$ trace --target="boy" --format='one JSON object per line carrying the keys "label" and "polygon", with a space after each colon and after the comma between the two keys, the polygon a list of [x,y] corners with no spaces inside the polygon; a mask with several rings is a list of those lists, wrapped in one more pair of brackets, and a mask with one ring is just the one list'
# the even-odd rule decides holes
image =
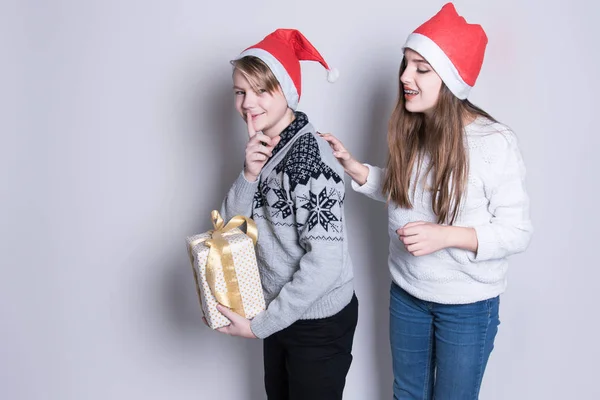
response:
{"label": "boy", "polygon": [[231,320],[231,325],[218,330],[231,335],[264,339],[265,388],[269,399],[341,400],[346,378],[352,359],[351,351],[358,315],[358,302],[354,294],[352,265],[348,250],[343,203],[345,195],[343,170],[333,156],[329,144],[319,136],[305,114],[296,110],[301,93],[301,79],[300,60],[319,61],[329,72],[328,80],[334,81],[336,71],[330,69],[318,52],[298,30],[278,29],[239,55],[232,63],[234,69],[233,78],[236,109],[247,123],[249,136],[243,171],[234,183],[223,203],[221,213],[226,220],[238,214],[254,218],[258,229],[257,256],[267,308],[250,321],[221,306],[218,310]]}

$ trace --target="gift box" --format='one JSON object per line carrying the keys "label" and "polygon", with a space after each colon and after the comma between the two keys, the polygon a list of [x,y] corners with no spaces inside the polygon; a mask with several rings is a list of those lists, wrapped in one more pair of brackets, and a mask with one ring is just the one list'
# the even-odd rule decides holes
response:
{"label": "gift box", "polygon": [[[218,311],[216,307],[218,303],[229,308],[241,316],[250,319],[265,309],[265,302],[256,258],[255,249],[257,234],[256,225],[252,219],[242,216],[235,216],[226,225],[218,212],[214,211],[211,213],[214,229],[202,234],[192,236],[187,238],[188,251],[191,263],[199,300],[205,318],[209,326],[214,329],[229,325],[230,321]],[[239,227],[246,224],[246,233]]]}

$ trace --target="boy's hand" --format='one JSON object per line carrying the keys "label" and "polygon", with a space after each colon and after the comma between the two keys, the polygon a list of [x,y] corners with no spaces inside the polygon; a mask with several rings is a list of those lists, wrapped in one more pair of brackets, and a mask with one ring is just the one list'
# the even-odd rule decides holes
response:
{"label": "boy's hand", "polygon": [[217,331],[234,336],[238,336],[248,338],[257,338],[252,331],[250,327],[250,320],[247,319],[241,316],[220,304],[217,304],[217,310],[230,320],[231,324],[227,326],[217,329]]}
{"label": "boy's hand", "polygon": [[280,137],[271,138],[261,133],[257,133],[254,128],[251,113],[246,113],[246,119],[248,130],[249,140],[246,147],[246,152],[244,170],[244,174],[246,179],[251,182],[256,181],[263,167],[271,156],[273,148],[279,143]]}

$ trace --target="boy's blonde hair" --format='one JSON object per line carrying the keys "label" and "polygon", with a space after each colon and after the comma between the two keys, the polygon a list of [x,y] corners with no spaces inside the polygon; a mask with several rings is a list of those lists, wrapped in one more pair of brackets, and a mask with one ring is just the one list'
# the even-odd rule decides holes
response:
{"label": "boy's blonde hair", "polygon": [[252,56],[245,56],[239,59],[231,61],[234,68],[241,72],[250,84],[253,90],[257,91],[263,89],[272,94],[281,90],[279,82],[269,67],[259,58]]}

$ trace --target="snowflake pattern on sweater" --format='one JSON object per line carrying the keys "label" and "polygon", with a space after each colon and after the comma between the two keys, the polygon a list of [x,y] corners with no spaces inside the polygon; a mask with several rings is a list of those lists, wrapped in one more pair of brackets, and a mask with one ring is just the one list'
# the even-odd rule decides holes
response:
{"label": "snowflake pattern on sweater", "polygon": [[343,199],[345,195],[343,178],[322,160],[317,140],[312,132],[303,133],[301,137],[295,138],[296,134],[309,123],[305,113],[295,112],[296,118],[280,135],[281,139],[273,151],[273,157],[294,140],[284,156],[267,177],[261,178],[258,188],[254,195],[253,210],[253,218],[267,218],[276,225],[295,227],[299,233],[305,230],[311,234],[310,238],[319,238],[319,240],[339,240],[341,236]]}

